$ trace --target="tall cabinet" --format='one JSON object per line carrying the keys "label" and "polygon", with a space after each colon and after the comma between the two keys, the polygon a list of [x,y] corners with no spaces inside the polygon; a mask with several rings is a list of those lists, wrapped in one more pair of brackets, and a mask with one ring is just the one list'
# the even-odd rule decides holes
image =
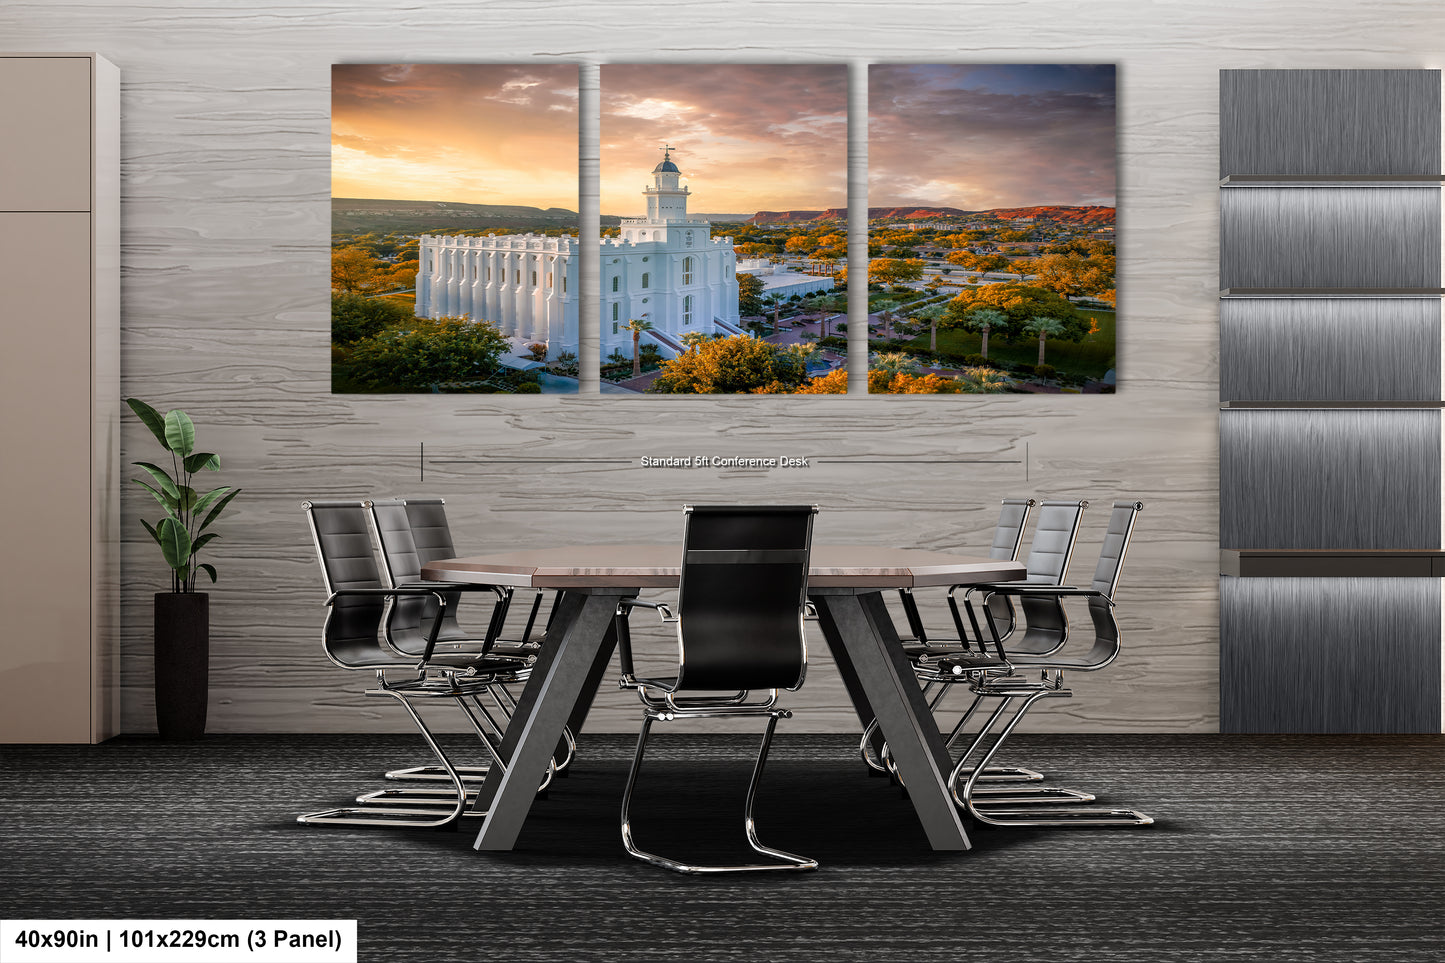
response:
{"label": "tall cabinet", "polygon": [[0,226],[0,406],[5,470],[0,471],[0,503],[5,534],[0,562],[0,605],[6,625],[0,635],[0,742],[87,743],[107,739],[118,731],[119,511],[119,71],[101,55],[67,54],[0,54]]}
{"label": "tall cabinet", "polygon": [[1220,287],[1221,727],[1224,732],[1441,732],[1442,728],[1442,576],[1441,205],[1441,76],[1438,70],[1227,70],[1221,72]]}

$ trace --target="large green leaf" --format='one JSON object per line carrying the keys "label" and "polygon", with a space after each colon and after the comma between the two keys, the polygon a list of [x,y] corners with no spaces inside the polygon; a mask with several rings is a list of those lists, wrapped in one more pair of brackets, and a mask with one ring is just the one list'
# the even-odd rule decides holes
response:
{"label": "large green leaf", "polygon": [[216,471],[220,469],[220,460],[217,454],[205,452],[197,452],[186,457],[184,461],[184,467],[188,474],[203,470]]}
{"label": "large green leaf", "polygon": [[209,564],[203,563],[198,566],[198,568],[206,571],[210,578],[212,583],[217,582],[217,573],[215,568]]}
{"label": "large green leaf", "polygon": [[211,523],[241,490],[237,488],[232,490],[213,506],[210,511],[197,530],[199,532],[208,527]]}
{"label": "large green leaf", "polygon": [[196,501],[196,493],[194,489],[188,486],[181,486],[178,488],[177,507],[179,512],[186,512],[192,510]]}
{"label": "large green leaf", "polygon": [[169,513],[174,512],[177,505],[176,499],[154,488],[140,479],[131,479],[133,483],[137,484],[144,488],[152,494],[163,508]]}
{"label": "large green leaf", "polygon": [[149,405],[134,398],[126,399],[127,403],[144,424],[150,429],[164,448],[170,451],[170,446],[166,436],[164,417]]}
{"label": "large green leaf", "polygon": [[193,422],[184,412],[177,409],[166,413],[164,421],[165,438],[169,449],[183,457],[190,455],[194,449],[195,437],[195,430]]}
{"label": "large green leaf", "polygon": [[219,537],[219,533],[212,532],[203,534],[196,538],[193,542],[190,549],[190,554],[193,556],[198,553],[200,549],[212,539]]}
{"label": "large green leaf", "polygon": [[228,486],[222,486],[202,495],[193,502],[192,509],[195,514],[199,514],[214,501],[225,493],[231,490]]}
{"label": "large green leaf", "polygon": [[144,469],[157,481],[162,491],[174,498],[179,498],[179,493],[176,483],[167,472],[153,464],[144,462],[136,462],[132,464]]}
{"label": "large green leaf", "polygon": [[181,571],[189,565],[191,545],[191,539],[184,526],[172,516],[161,520],[157,529],[161,550],[166,563],[174,570]]}
{"label": "large green leaf", "polygon": [[160,537],[155,527],[145,520],[141,518],[141,523],[157,543],[158,545],[160,542]]}

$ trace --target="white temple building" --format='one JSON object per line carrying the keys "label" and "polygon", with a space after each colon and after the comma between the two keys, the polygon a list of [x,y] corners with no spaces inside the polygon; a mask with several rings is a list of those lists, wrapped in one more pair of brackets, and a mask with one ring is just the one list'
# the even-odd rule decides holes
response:
{"label": "white temple building", "polygon": [[[621,219],[620,237],[601,238],[601,354],[604,359],[617,350],[630,357],[633,335],[625,326],[633,318],[649,321],[654,329],[642,337],[670,357],[684,350],[680,336],[690,332],[738,334],[738,292],[732,237],[712,237],[710,222],[687,216],[688,187],[679,186],[680,172],[666,146],[664,159],[653,169],[653,185],[644,189],[647,216]],[[460,316],[491,322],[517,345],[545,343],[549,358],[578,351],[578,239],[525,234],[450,237],[423,235],[420,239],[415,313],[424,317]]]}

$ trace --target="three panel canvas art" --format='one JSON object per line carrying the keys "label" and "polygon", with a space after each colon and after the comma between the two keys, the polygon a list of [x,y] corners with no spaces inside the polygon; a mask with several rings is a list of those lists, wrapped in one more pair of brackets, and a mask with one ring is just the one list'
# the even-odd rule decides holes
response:
{"label": "three panel canvas art", "polygon": [[1113,392],[1115,370],[1115,73],[1113,65],[873,65],[868,69],[868,277],[848,278],[848,134],[847,73],[844,65],[604,65],[601,69],[600,258],[594,282],[583,286],[578,214],[578,67],[570,65],[388,64],[333,66],[332,175],[332,388],[335,393],[453,393],[564,394],[579,390],[579,344],[595,325],[603,394],[833,394],[847,392],[848,285],[867,287],[868,392],[926,394]]}

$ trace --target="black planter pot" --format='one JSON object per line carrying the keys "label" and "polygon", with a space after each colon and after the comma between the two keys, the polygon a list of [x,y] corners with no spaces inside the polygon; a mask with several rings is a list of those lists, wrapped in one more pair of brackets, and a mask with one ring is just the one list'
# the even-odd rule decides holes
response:
{"label": "black planter pot", "polygon": [[167,593],[155,593],[154,616],[154,662],[156,715],[159,735],[164,740],[177,741],[198,739],[203,735],[206,723],[208,692],[209,596],[205,593]]}

